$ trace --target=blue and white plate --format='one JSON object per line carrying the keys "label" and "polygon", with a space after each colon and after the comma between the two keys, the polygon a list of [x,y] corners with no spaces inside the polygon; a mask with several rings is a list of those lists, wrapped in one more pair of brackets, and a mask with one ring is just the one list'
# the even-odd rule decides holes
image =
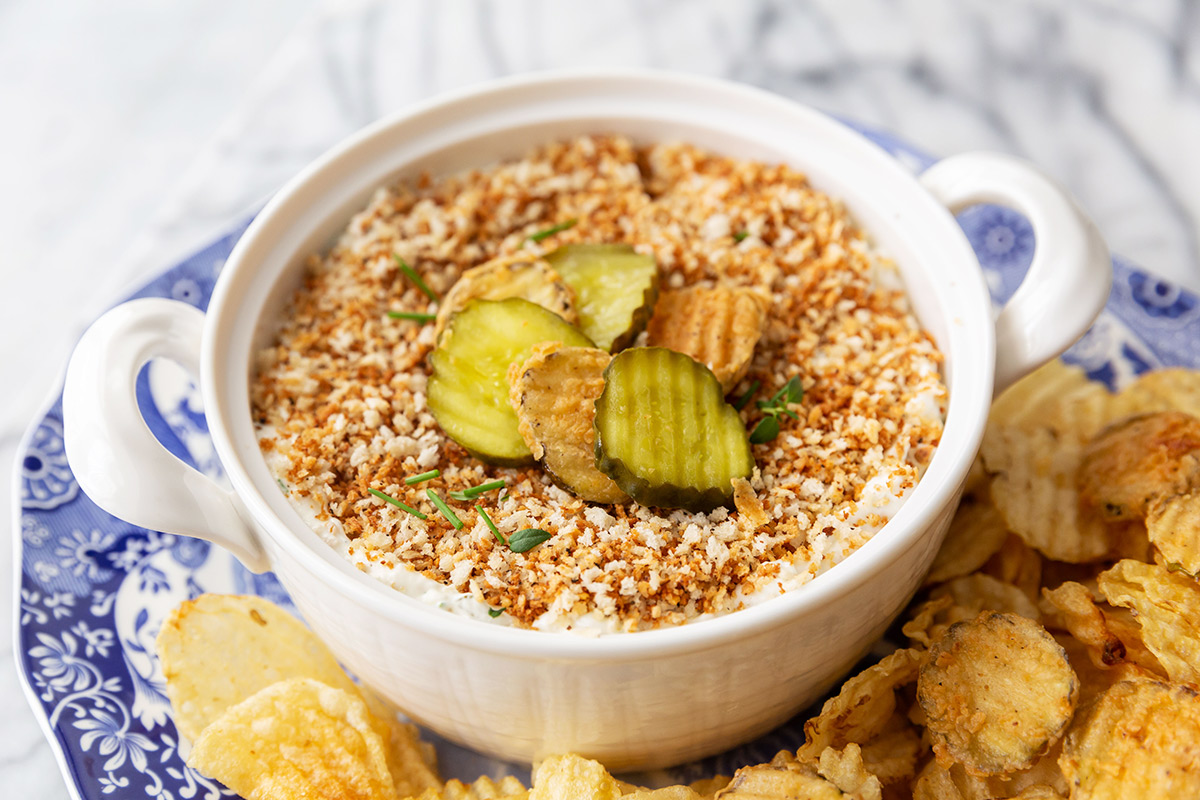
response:
{"label": "blue and white plate", "polygon": [[[134,527],[105,513],[80,492],[64,454],[60,398],[30,429],[19,452],[19,496],[16,500],[17,559],[21,566],[17,600],[18,660],[29,698],[55,748],[67,782],[77,797],[215,798],[232,792],[184,765],[152,642],[164,617],[178,602],[205,592],[256,593],[291,608],[290,600],[272,575],[251,575],[226,553],[201,541]],[[1141,372],[1160,365],[1200,366],[1200,297],[1116,258],[1115,284],[1104,314],[1067,356],[1112,387]],[[221,476],[196,387],[171,363],[153,362],[141,373],[136,390],[146,422],[168,449],[210,476]],[[1012,294],[1029,265],[1034,245],[1033,230],[1022,216],[1003,208],[982,206],[970,209],[958,218],[985,269],[994,300],[1001,303]],[[245,228],[243,224],[144,286],[134,297],[171,297],[205,309],[223,263]],[[651,777],[658,780],[687,781],[770,759],[781,748],[795,749],[803,740],[803,714],[763,739],[701,762]],[[435,739],[445,776],[472,780],[482,774],[529,773],[523,768],[496,762]],[[934,160],[884,132],[855,127],[916,172],[928,167]]]}

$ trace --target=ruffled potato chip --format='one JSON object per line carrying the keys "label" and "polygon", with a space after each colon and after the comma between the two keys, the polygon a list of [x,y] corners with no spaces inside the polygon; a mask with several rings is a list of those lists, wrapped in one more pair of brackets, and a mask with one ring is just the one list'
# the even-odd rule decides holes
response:
{"label": "ruffled potato chip", "polygon": [[895,690],[916,680],[924,653],[916,648],[895,651],[845,682],[838,694],[825,702],[819,715],[805,722],[806,743],[796,752],[800,759],[816,760],[827,747],[841,748],[850,743],[864,744],[884,730],[896,708]]}
{"label": "ruffled potato chip", "polygon": [[177,606],[163,623],[156,642],[177,729],[191,740],[197,739],[205,727],[232,706],[276,682],[295,677],[306,677],[357,694],[358,690],[323,643],[299,621],[269,601],[257,596],[205,594]]}
{"label": "ruffled potato chip", "polygon": [[882,785],[879,779],[866,768],[859,744],[851,743],[841,749],[827,748],[819,755],[817,766],[817,771],[819,775],[835,785],[845,796],[870,800],[880,800],[882,796]]}
{"label": "ruffled potato chip", "polygon": [[1009,533],[1002,516],[986,495],[965,494],[952,520],[946,537],[924,582],[925,585],[931,585],[972,573],[983,566],[1005,541]]}
{"label": "ruffled potato chip", "polygon": [[1183,493],[1200,485],[1200,420],[1177,410],[1133,416],[1108,427],[1088,443],[1084,450],[1078,475],[1080,501],[1110,520],[1143,519],[1155,501]]}
{"label": "ruffled potato chip", "polygon": [[925,715],[935,754],[944,765],[957,760],[973,775],[988,776],[1027,768],[1060,737],[1072,717],[1078,694],[1078,682],[1063,650],[1039,623],[1014,614],[985,612],[973,621],[957,623],[932,647],[919,675],[917,699]]}
{"label": "ruffled potato chip", "polygon": [[975,619],[984,610],[1013,613],[1034,620],[1040,619],[1040,611],[1019,588],[982,573],[975,573],[945,583],[932,591],[928,600],[918,608],[917,614],[902,627],[902,632],[916,643],[929,646],[942,637],[952,624]]}
{"label": "ruffled potato chip", "polygon": [[1035,605],[1039,600],[1045,559],[1019,536],[1010,534],[995,553],[986,562],[981,571],[1003,582],[1017,586]]}
{"label": "ruffled potato chip", "polygon": [[387,761],[386,745],[364,701],[356,694],[306,678],[290,678],[267,687],[231,707],[209,724],[195,741],[186,761],[191,767],[219,781],[248,800],[288,800],[292,798],[328,798],[332,800],[399,800]]}
{"label": "ruffled potato chip", "polygon": [[1200,583],[1184,573],[1171,571],[1165,567],[1125,559],[1098,575],[1099,589],[1110,604],[1132,609],[1140,623],[1142,639],[1173,681],[1200,683]]}
{"label": "ruffled potato chip", "polygon": [[1193,576],[1200,573],[1200,491],[1190,491],[1173,497],[1162,498],[1151,504],[1146,517],[1147,537],[1167,564],[1175,565]]}
{"label": "ruffled potato chip", "polygon": [[713,288],[691,287],[661,292],[647,327],[647,345],[668,348],[688,355],[709,368],[721,383],[725,392],[731,391],[746,373],[766,323],[769,300],[756,291],[746,288],[720,287]]}
{"label": "ruffled potato chip", "polygon": [[1120,416],[1168,410],[1178,410],[1200,418],[1200,371],[1181,368],[1164,368],[1145,373],[1119,394],[1118,409]]}
{"label": "ruffled potato chip", "polygon": [[960,764],[944,766],[936,760],[931,760],[924,767],[913,785],[913,800],[992,800],[995,796],[985,779],[968,774]]}
{"label": "ruffled potato chip", "polygon": [[[736,772],[731,782],[719,795],[722,800],[782,800],[794,798],[808,800],[882,800],[882,791],[878,780],[861,770],[861,760],[855,763],[853,752],[843,753],[829,749],[823,766],[798,760],[783,752],[769,763],[742,768]],[[824,771],[844,782],[845,789],[832,779],[825,776]]]}
{"label": "ruffled potato chip", "polygon": [[1086,586],[1076,582],[1067,582],[1053,589],[1043,589],[1047,613],[1047,625],[1068,632],[1085,647],[1092,664],[1106,669],[1124,661],[1126,656],[1126,647],[1119,637],[1110,629],[1101,610],[1097,606],[1094,595]]}
{"label": "ruffled potato chip", "polygon": [[894,785],[906,786],[916,775],[918,762],[925,749],[922,744],[920,731],[909,721],[906,713],[897,708],[883,730],[861,745],[862,760],[867,771],[878,778],[885,789]]}
{"label": "ruffled potato chip", "polygon": [[598,762],[574,754],[549,757],[536,766],[533,775],[533,787],[530,793],[530,800],[615,800],[623,794],[622,789],[617,780]]}
{"label": "ruffled potato chip", "polygon": [[416,800],[491,800],[495,798],[510,798],[514,800],[522,800],[528,797],[529,792],[517,778],[509,776],[496,781],[487,776],[483,776],[472,783],[465,784],[457,780],[450,780],[441,787],[427,789],[418,796]]}
{"label": "ruffled potato chip", "polygon": [[1059,765],[1072,787],[1072,800],[1148,800],[1200,797],[1200,696],[1194,687],[1142,679],[1117,683],[1109,689],[1088,709],[1080,714],[1065,738]]}

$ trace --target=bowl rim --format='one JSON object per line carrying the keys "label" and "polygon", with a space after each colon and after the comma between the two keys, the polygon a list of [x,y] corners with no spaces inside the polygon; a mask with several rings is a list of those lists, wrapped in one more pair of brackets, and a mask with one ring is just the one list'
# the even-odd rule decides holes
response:
{"label": "bowl rim", "polygon": [[[201,360],[201,386],[215,448],[233,485],[243,515],[254,521],[267,553],[276,545],[314,578],[366,610],[431,637],[478,651],[525,655],[531,659],[564,659],[586,662],[634,661],[715,648],[778,628],[856,590],[884,572],[889,561],[917,541],[957,497],[982,438],[994,372],[995,346],[990,303],[983,274],[967,239],[948,210],[940,204],[892,156],[834,118],[780,95],[733,81],[648,69],[581,69],[526,73],[454,90],[397,110],[341,140],[288,181],[259,213],[232,251],[218,280],[206,315]],[[494,99],[506,94],[597,81],[631,82],[664,90],[679,88],[703,91],[711,98],[757,104],[772,115],[787,116],[841,138],[874,168],[902,180],[923,196],[929,224],[943,229],[937,236],[972,266],[967,280],[986,315],[973,325],[974,345],[961,355],[977,359],[971,368],[959,367],[951,390],[943,442],[951,432],[962,442],[957,453],[939,446],[923,478],[890,521],[846,559],[800,587],[736,611],[675,626],[594,636],[571,632],[533,630],[486,622],[437,608],[356,570],[330,547],[329,554],[345,563],[342,569],[303,542],[291,525],[270,509],[260,488],[248,473],[221,412],[225,405],[221,389],[229,369],[219,369],[222,347],[228,346],[232,325],[220,326],[227,309],[237,307],[234,276],[250,268],[247,260],[267,227],[294,205],[307,186],[394,129],[446,108]],[[976,376],[974,384],[965,385],[964,374]],[[972,395],[978,398],[974,407],[965,405]],[[241,413],[250,416],[244,397]]]}

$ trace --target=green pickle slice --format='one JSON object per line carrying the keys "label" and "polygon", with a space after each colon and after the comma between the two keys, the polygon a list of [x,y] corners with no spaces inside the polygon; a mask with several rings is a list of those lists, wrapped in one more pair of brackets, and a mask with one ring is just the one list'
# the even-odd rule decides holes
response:
{"label": "green pickle slice", "polygon": [[515,466],[533,463],[534,459],[519,430],[517,417],[509,401],[510,387],[507,371],[512,363],[525,363],[537,343],[556,340],[566,346],[592,347],[592,342],[577,329],[552,312],[528,300],[511,298],[498,301],[474,299],[451,318],[430,358],[432,373],[427,386],[428,407],[445,433],[479,459],[492,464]]}
{"label": "green pickle slice", "polygon": [[575,292],[580,328],[600,349],[615,352],[627,347],[646,326],[657,300],[660,279],[657,264],[653,256],[638,254],[630,244],[575,244],[563,246],[544,257]]}
{"label": "green pickle slice", "polygon": [[733,501],[732,479],[749,478],[755,466],[745,429],[737,411],[725,401],[722,386],[710,370],[687,355],[663,348],[632,348],[615,355],[605,372],[605,389],[595,404],[596,466],[637,502],[649,506],[682,508],[691,511],[707,511]]}

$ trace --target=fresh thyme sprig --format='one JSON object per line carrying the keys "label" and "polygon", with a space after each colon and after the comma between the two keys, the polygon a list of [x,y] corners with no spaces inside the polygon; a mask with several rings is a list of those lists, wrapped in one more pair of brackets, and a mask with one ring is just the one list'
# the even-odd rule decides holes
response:
{"label": "fresh thyme sprig", "polygon": [[738,231],[740,232],[734,233],[732,237],[734,241],[739,243],[750,236],[749,232],[745,231]]}
{"label": "fresh thyme sprig", "polygon": [[528,240],[537,243],[555,234],[569,229],[573,227],[577,224],[578,220],[573,218],[528,236]]}
{"label": "fresh thyme sprig", "polygon": [[509,548],[514,552],[523,553],[544,542],[549,540],[552,536],[549,532],[536,528],[527,528],[516,532],[509,537],[508,544]]}
{"label": "fresh thyme sprig", "polygon": [[799,403],[803,397],[803,387],[798,376],[794,376],[773,395],[769,399],[757,401],[757,406],[764,414],[750,434],[749,441],[753,444],[761,444],[772,440],[780,433],[780,415],[786,415],[798,420],[799,416],[788,408],[789,404]]}

